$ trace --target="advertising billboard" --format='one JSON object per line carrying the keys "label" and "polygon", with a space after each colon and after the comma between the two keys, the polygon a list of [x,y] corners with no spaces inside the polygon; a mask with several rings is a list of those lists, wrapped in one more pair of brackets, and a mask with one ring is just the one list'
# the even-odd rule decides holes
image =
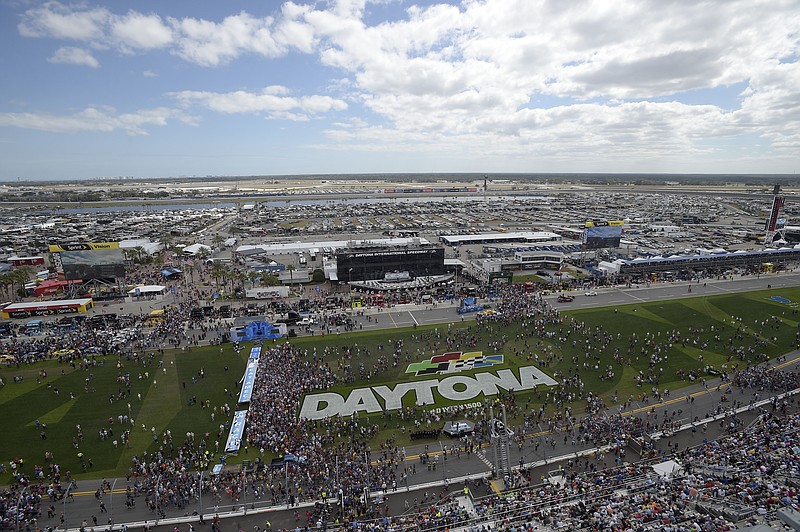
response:
{"label": "advertising billboard", "polygon": [[612,248],[619,247],[624,222],[618,220],[614,221],[594,221],[586,222],[583,235],[583,244],[585,249],[593,249]]}
{"label": "advertising billboard", "polygon": [[100,243],[52,244],[48,248],[52,255],[52,262],[58,272],[63,275],[65,280],[79,280],[83,281],[121,278],[125,277],[125,258],[122,250],[117,242],[104,242]]}

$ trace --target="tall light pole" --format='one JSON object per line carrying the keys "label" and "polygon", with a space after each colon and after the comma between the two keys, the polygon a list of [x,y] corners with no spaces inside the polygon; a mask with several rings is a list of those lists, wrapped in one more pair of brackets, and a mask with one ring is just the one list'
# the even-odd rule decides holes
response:
{"label": "tall light pole", "polygon": [[113,496],[115,485],[117,481],[116,477],[112,484],[110,493],[109,502],[110,510],[109,508],[110,515],[109,517],[113,528],[113,522],[114,524],[113,517]]}
{"label": "tall light pole", "polygon": [[289,486],[289,478],[288,461],[284,455],[285,480],[286,484],[287,500],[286,502],[287,506],[287,510],[290,506],[290,500],[288,496]]}
{"label": "tall light pole", "polygon": [[247,515],[246,500],[246,473],[243,467],[242,472],[242,491],[243,509],[244,515]]}
{"label": "tall light pole", "polygon": [[156,526],[158,526],[160,517],[160,500],[159,486],[161,477],[160,473],[156,479],[155,489],[156,507]]}
{"label": "tall light pole", "polygon": [[199,507],[200,505],[199,512],[199,521],[202,525],[204,521],[203,514],[202,492],[203,486],[203,472],[202,469],[199,473]]}
{"label": "tall light pole", "polygon": [[20,507],[22,504],[22,500],[26,491],[28,486],[24,486],[18,497],[17,501],[17,505],[15,515],[15,528],[16,532],[19,532],[20,512]]}
{"label": "tall light pole", "polygon": [[352,316],[353,312],[353,304],[352,283],[352,272],[353,268],[351,266],[348,271],[349,277],[348,282],[348,286],[350,305],[350,313]]}
{"label": "tall light pole", "polygon": [[543,437],[544,438],[544,442],[542,445],[544,462],[547,464],[547,455],[546,451],[547,445],[547,440],[544,436],[544,432],[542,428],[540,423],[536,423],[540,431],[540,443]]}
{"label": "tall light pole", "polygon": [[66,503],[69,496],[69,493],[73,486],[73,482],[71,479],[64,495],[63,509],[64,519],[64,529],[68,531]]}
{"label": "tall light pole", "polygon": [[442,443],[439,439],[440,449],[442,453],[442,468],[443,482],[446,487],[447,481],[447,477],[446,473],[447,465],[447,460],[446,453]]}

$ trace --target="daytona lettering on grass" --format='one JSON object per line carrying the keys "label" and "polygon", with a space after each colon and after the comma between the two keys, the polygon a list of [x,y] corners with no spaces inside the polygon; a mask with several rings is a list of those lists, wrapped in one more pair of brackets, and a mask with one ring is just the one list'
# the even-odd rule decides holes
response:
{"label": "daytona lettering on grass", "polygon": [[497,395],[499,389],[519,391],[534,389],[537,385],[546,386],[554,386],[558,382],[533,365],[520,368],[518,381],[512,370],[506,369],[498,371],[496,375],[490,372],[479,373],[472,376],[452,376],[440,380],[434,379],[398,384],[392,389],[386,386],[353,389],[346,399],[340,394],[331,392],[309,395],[305,397],[299,414],[301,418],[309,420],[318,420],[339,415],[349,416],[357,412],[375,413],[402,408],[402,399],[408,392],[414,392],[417,405],[422,406],[435,404],[434,388],[442,398],[453,401],[468,401],[480,395],[488,396]]}

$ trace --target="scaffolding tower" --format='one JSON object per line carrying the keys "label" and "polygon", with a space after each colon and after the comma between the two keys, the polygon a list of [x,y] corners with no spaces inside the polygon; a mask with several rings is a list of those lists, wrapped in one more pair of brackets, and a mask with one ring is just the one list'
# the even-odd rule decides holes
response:
{"label": "scaffolding tower", "polygon": [[511,472],[510,449],[510,433],[506,421],[506,409],[503,403],[501,414],[503,419],[496,419],[494,416],[493,408],[490,408],[490,428],[489,433],[494,453],[494,469],[496,478],[505,479]]}

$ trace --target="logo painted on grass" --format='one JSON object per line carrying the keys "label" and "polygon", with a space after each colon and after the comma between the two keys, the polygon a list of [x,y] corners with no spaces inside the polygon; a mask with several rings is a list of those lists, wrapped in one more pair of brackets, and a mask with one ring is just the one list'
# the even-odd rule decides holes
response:
{"label": "logo painted on grass", "polygon": [[780,303],[784,304],[788,304],[791,303],[791,300],[781,296],[772,296],[768,298],[767,299]]}
{"label": "logo painted on grass", "polygon": [[456,373],[465,370],[469,370],[478,368],[491,367],[504,362],[504,355],[484,355],[479,351],[477,352],[451,352],[437,355],[426,361],[410,364],[405,373],[415,373],[416,376],[439,374]]}

